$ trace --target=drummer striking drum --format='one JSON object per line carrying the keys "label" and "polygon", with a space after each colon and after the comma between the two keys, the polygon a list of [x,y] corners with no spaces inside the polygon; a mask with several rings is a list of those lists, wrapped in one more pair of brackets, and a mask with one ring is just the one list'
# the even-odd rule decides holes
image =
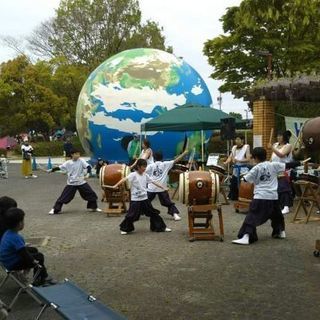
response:
{"label": "drummer striking drum", "polygon": [[[268,146],[272,151],[271,161],[274,162],[288,163],[292,161],[292,147],[289,142],[291,135],[291,131],[285,131],[285,132],[278,134],[277,138],[278,142],[273,145],[269,144]],[[289,171],[281,173],[278,177],[278,187],[279,201],[282,212],[282,214],[289,214],[289,209],[293,204],[292,190],[290,183]]]}
{"label": "drummer striking drum", "polygon": [[129,181],[131,188],[131,197],[130,206],[125,218],[120,225],[120,230],[122,235],[125,235],[133,231],[134,231],[134,222],[138,221],[141,215],[145,215],[150,217],[150,230],[154,232],[169,232],[172,230],[168,228],[159,214],[159,210],[155,209],[148,198],[147,193],[147,185],[152,183],[164,191],[166,190],[166,187],[159,184],[151,179],[145,172],[147,167],[147,161],[143,159],[138,159],[135,165],[135,172],[130,173],[128,176],[123,178],[119,182],[112,186],[105,186],[116,190],[119,186],[127,181]]}
{"label": "drummer striking drum", "polygon": [[[232,163],[235,165],[242,166],[240,173],[242,174],[249,170],[244,165],[249,164],[250,160],[250,147],[248,144],[244,144],[245,139],[243,135],[237,133],[235,141],[236,145],[232,147],[231,153],[227,159],[224,164],[226,165]],[[238,178],[239,171],[235,168],[234,168],[232,177],[230,181],[230,187],[229,200],[238,200],[238,192],[239,194],[238,185]]]}
{"label": "drummer striking drum", "polygon": [[238,240],[231,241],[235,244],[248,245],[258,240],[256,229],[256,227],[263,224],[270,219],[273,231],[271,237],[284,239],[286,236],[284,219],[280,207],[278,199],[278,181],[277,176],[289,168],[293,168],[301,164],[298,162],[286,163],[276,162],[272,162],[266,161],[266,149],[259,147],[253,149],[252,156],[256,164],[244,177],[244,180],[254,184],[254,198],[250,205],[249,211],[238,234]]}
{"label": "drummer striking drum", "polygon": [[[156,152],[154,155],[155,163],[147,165],[146,173],[150,176],[150,178],[154,181],[158,183],[163,186],[167,186],[168,174],[170,170],[171,170],[175,163],[181,160],[184,156],[188,154],[188,151],[185,151],[174,160],[170,161],[163,161],[163,156],[161,152]],[[176,222],[182,219],[179,215],[179,211],[175,205],[171,200],[168,191],[159,188],[153,184],[148,184],[148,198],[151,202],[158,195],[161,205],[168,208],[168,214],[172,216]]]}
{"label": "drummer striking drum", "polygon": [[62,206],[72,201],[77,191],[79,191],[80,195],[83,199],[87,201],[87,210],[94,212],[101,212],[102,210],[98,208],[97,203],[98,198],[96,194],[92,189],[85,179],[85,169],[88,176],[91,172],[91,166],[84,160],[80,158],[80,152],[75,149],[71,151],[71,155],[72,159],[67,161],[58,167],[48,170],[49,173],[61,170],[66,172],[68,176],[67,181],[67,185],[55,203],[53,208],[49,212],[50,215],[61,213]]}

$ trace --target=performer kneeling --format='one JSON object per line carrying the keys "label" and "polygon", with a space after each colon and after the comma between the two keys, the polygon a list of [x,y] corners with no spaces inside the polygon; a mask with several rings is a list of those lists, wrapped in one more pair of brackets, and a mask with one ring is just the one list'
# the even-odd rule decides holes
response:
{"label": "performer kneeling", "polygon": [[67,181],[67,185],[60,196],[57,200],[54,206],[50,211],[49,214],[56,214],[61,213],[61,211],[63,204],[68,204],[74,197],[77,191],[79,191],[80,195],[83,199],[87,201],[87,207],[89,211],[95,212],[101,212],[102,210],[98,208],[97,203],[98,198],[96,194],[92,189],[85,179],[85,170],[87,170],[87,175],[90,175],[91,171],[91,166],[84,160],[80,158],[80,152],[77,150],[71,150],[71,160],[67,161],[58,167],[48,170],[48,172],[53,172],[61,170],[66,171],[68,176]]}
{"label": "performer kneeling", "polygon": [[[161,152],[156,152],[154,155],[155,163],[151,164],[147,166],[146,172],[150,177],[153,181],[166,186],[167,184],[168,174],[174,165],[176,163],[182,159],[189,151],[185,151],[185,152],[178,156],[175,160],[169,161],[163,161],[163,156]],[[172,216],[176,222],[182,219],[179,215],[179,211],[175,205],[171,200],[169,194],[167,190],[164,191],[163,188],[160,188],[153,184],[148,184],[148,198],[150,202],[158,195],[161,205],[168,208],[168,214]]]}
{"label": "performer kneeling", "polygon": [[127,177],[122,179],[116,184],[110,187],[115,189],[122,184],[127,180],[128,180],[131,186],[131,197],[130,206],[125,218],[120,225],[120,229],[122,236],[130,232],[134,231],[134,222],[139,220],[141,214],[143,214],[150,217],[150,230],[156,232],[169,232],[172,230],[167,227],[163,220],[159,215],[160,211],[154,208],[151,203],[148,199],[147,192],[147,184],[152,183],[162,190],[166,191],[166,188],[155,182],[146,174],[147,161],[143,159],[139,159],[136,163],[135,168],[135,172],[130,173]]}
{"label": "performer kneeling", "polygon": [[250,183],[254,183],[254,197],[250,205],[249,211],[238,234],[239,239],[231,242],[235,244],[248,245],[258,240],[256,229],[257,226],[261,225],[270,219],[272,228],[273,228],[272,237],[283,239],[286,237],[284,219],[280,207],[278,199],[278,181],[277,177],[279,173],[284,172],[286,169],[293,168],[301,164],[300,162],[284,163],[266,161],[266,149],[259,147],[253,149],[252,156],[256,164],[244,177],[244,180]]}

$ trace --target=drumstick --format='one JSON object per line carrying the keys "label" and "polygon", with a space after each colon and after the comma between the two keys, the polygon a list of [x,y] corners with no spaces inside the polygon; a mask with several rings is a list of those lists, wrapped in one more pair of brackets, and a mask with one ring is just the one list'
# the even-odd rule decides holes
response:
{"label": "drumstick", "polygon": [[311,160],[311,157],[310,157],[306,159],[302,161],[301,160],[301,164],[303,164]]}
{"label": "drumstick", "polygon": [[293,150],[295,150],[295,149],[297,145],[297,144],[301,142],[302,133],[302,129],[300,129],[298,136],[293,146]]}
{"label": "drumstick", "polygon": [[48,174],[48,170],[44,168],[39,164],[37,164],[37,168],[44,172],[47,172]]}
{"label": "drumstick", "polygon": [[273,136],[274,132],[274,128],[271,128],[270,136],[269,140],[269,144],[272,144]]}
{"label": "drumstick", "polygon": [[107,188],[114,189],[114,186],[108,185],[103,185],[104,188]]}

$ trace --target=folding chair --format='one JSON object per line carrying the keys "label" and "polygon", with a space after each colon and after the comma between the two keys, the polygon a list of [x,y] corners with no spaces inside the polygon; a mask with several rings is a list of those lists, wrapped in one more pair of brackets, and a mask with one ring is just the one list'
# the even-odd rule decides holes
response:
{"label": "folding chair", "polygon": [[3,303],[0,299],[0,320],[2,320],[7,319],[8,315],[8,308],[5,303]]}
{"label": "folding chair", "polygon": [[[11,311],[14,305],[18,299],[21,293],[25,292],[31,297],[38,303],[42,306],[42,301],[34,294],[30,288],[30,285],[28,280],[25,274],[24,274],[26,270],[10,270],[6,269],[0,262],[0,267],[4,270],[6,274],[5,278],[1,281],[0,285],[0,289],[4,286],[8,279],[11,279],[18,285],[19,289],[13,299],[9,304],[7,308],[8,311]],[[32,282],[36,279],[41,271],[42,266],[38,265],[38,269],[32,279]]]}
{"label": "folding chair", "polygon": [[63,319],[76,320],[125,320],[125,318],[104,305],[100,302],[67,279],[63,282],[52,286],[44,287],[36,287],[30,286],[31,290],[41,299],[44,304],[39,313],[34,320],[39,320],[47,308],[50,307],[58,313]]}

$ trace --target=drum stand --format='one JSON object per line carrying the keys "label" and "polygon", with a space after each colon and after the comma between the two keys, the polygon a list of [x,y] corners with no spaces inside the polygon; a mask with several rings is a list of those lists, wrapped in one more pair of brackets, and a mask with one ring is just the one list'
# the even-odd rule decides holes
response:
{"label": "drum stand", "polygon": [[115,215],[121,215],[127,211],[127,207],[126,203],[128,196],[126,191],[124,187],[120,185],[119,189],[115,190],[111,190],[106,188],[104,190],[104,198],[108,203],[107,207],[103,211],[108,215],[106,216]]}
{"label": "drum stand", "polygon": [[[224,241],[224,230],[222,213],[221,206],[217,204],[213,204],[201,205],[193,204],[188,206],[189,237],[189,241],[202,240],[217,240]],[[219,224],[219,235],[215,234],[213,225],[212,220],[213,216],[212,211],[216,210],[218,214]],[[201,222],[195,221],[199,219],[205,220]]]}
{"label": "drum stand", "polygon": [[[235,211],[236,213],[240,213],[240,209],[244,209],[249,210],[250,205],[251,201],[249,200],[238,198],[238,199],[234,204]],[[246,213],[248,212],[243,212]]]}
{"label": "drum stand", "polygon": [[[242,197],[238,197],[238,199],[234,204],[235,211],[236,213],[240,213],[240,208],[241,209],[245,209],[247,211],[249,210],[251,202],[251,200],[240,198]],[[237,166],[238,185],[238,190],[240,190],[240,180],[241,170],[241,166]],[[248,212],[241,212],[242,213],[246,214]]]}
{"label": "drum stand", "polygon": [[[320,210],[319,191],[319,185],[312,182],[300,180],[294,183],[297,192],[301,194],[298,198],[298,204],[295,210],[294,216],[292,222],[296,223],[303,222],[307,223],[310,221],[320,221],[320,217],[311,217],[313,210],[315,206]],[[305,217],[298,217],[301,210],[302,207]],[[309,207],[305,205],[309,202]]]}

